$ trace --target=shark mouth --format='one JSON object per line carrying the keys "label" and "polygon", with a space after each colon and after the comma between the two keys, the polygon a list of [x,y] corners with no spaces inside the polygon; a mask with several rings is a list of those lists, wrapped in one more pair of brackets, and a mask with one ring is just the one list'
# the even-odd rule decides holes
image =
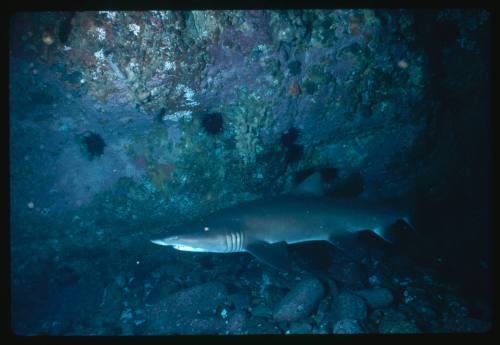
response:
{"label": "shark mouth", "polygon": [[196,252],[206,252],[206,250],[205,249],[192,247],[185,245],[177,244],[179,245],[173,245],[173,248],[177,250],[183,251]]}
{"label": "shark mouth", "polygon": [[206,250],[202,248],[192,247],[187,245],[179,244],[172,244],[170,241],[175,240],[179,237],[170,237],[172,238],[151,240],[152,243],[163,246],[172,246],[174,249],[182,251],[197,252],[206,252]]}

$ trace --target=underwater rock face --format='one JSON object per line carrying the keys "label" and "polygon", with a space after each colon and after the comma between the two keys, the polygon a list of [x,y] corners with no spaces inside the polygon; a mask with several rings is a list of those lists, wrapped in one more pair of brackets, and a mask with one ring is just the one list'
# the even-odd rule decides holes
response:
{"label": "underwater rock face", "polygon": [[274,320],[278,322],[290,322],[299,320],[310,314],[318,304],[324,295],[325,291],[324,287],[320,281],[312,277],[305,278],[292,289],[279,303],[275,308],[273,314]]}
{"label": "underwater rock face", "polygon": [[[203,212],[208,205],[218,207],[228,202],[216,190],[223,190],[225,184],[240,184],[244,191],[259,187],[251,193],[265,194],[277,181],[280,192],[289,187],[286,183],[297,171],[327,164],[340,170],[338,180],[348,179],[353,174],[363,174],[365,193],[399,194],[404,192],[412,173],[405,164],[408,159],[405,153],[419,152],[417,137],[425,130],[424,118],[412,110],[421,99],[427,82],[422,53],[411,48],[412,33],[387,35],[388,30],[413,23],[411,17],[392,10],[382,16],[371,10],[355,10],[253,11],[202,11],[90,12],[19,14],[13,24],[13,34],[23,38],[23,44],[13,46],[13,71],[18,68],[24,79],[12,79],[13,92],[21,92],[27,83],[39,83],[42,91],[32,96],[43,106],[27,114],[23,111],[31,104],[27,99],[15,99],[12,104],[13,115],[48,119],[38,124],[66,148],[65,139],[87,130],[98,133],[106,141],[93,137],[86,138],[84,155],[99,161],[99,166],[91,170],[83,164],[80,168],[89,180],[99,172],[112,172],[104,184],[96,180],[80,188],[77,176],[71,174],[73,162],[62,164],[53,174],[65,176],[54,196],[61,194],[72,201],[58,204],[57,209],[87,205],[93,196],[113,187],[119,177],[135,178],[144,189],[132,199],[148,208],[155,191],[164,199],[186,193],[179,185],[203,185],[197,189],[190,187],[188,193],[195,200],[206,198],[205,203],[199,202]],[[283,150],[277,149],[281,135],[291,128],[301,129],[297,142]],[[54,156],[42,152],[46,159],[67,162],[73,151],[65,150]],[[47,27],[54,42],[48,47],[37,39]],[[144,123],[160,125],[161,131],[143,128]],[[199,170],[215,172],[199,183],[195,181],[204,175]],[[176,170],[176,174],[162,172],[161,164]],[[383,181],[404,181],[396,189]],[[403,54],[406,62],[405,69],[397,66]],[[246,200],[242,192],[235,195],[238,201]],[[186,205],[186,212],[193,211],[194,203]],[[40,80],[50,78],[50,89]],[[221,140],[216,150],[211,149],[215,140]],[[42,71],[44,67],[51,70],[48,76]],[[143,181],[141,176],[152,183],[154,188]],[[123,217],[130,216],[128,206]],[[33,66],[24,59],[34,59]]]}

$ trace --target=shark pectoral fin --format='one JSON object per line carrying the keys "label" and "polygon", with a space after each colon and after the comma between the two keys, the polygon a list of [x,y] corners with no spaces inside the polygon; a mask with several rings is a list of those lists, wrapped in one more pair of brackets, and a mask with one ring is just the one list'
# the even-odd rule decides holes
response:
{"label": "shark pectoral fin", "polygon": [[256,258],[261,261],[277,269],[287,271],[291,269],[286,244],[285,242],[279,242],[272,244],[262,241],[254,242],[248,245],[245,249]]}

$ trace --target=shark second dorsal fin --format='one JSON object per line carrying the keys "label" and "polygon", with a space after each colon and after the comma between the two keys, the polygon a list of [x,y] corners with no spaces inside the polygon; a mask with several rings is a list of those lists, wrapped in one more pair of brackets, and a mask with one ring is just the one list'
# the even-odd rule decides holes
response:
{"label": "shark second dorsal fin", "polygon": [[269,265],[277,269],[285,271],[289,271],[291,269],[289,260],[288,253],[285,242],[278,242],[273,244],[263,241],[257,241],[259,242],[254,242],[248,245],[245,249],[256,258],[264,263]]}
{"label": "shark second dorsal fin", "polygon": [[310,175],[295,188],[292,193],[295,194],[306,194],[319,195],[323,195],[322,181],[321,172],[318,171]]}

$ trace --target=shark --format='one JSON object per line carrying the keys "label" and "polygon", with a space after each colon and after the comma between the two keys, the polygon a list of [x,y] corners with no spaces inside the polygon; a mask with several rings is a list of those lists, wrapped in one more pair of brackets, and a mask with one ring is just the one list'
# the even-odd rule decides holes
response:
{"label": "shark", "polygon": [[290,263],[286,245],[311,241],[326,241],[342,249],[341,240],[357,232],[369,230],[386,241],[391,242],[390,229],[400,220],[404,221],[409,227],[414,228],[410,219],[411,211],[401,205],[357,198],[335,198],[323,196],[321,176],[318,171],[307,178],[290,194],[246,202],[224,209],[222,209],[170,229],[167,237],[151,240],[152,243],[163,246],[169,246],[181,251],[215,253],[230,253],[247,252],[262,262],[279,270],[290,271]]}

